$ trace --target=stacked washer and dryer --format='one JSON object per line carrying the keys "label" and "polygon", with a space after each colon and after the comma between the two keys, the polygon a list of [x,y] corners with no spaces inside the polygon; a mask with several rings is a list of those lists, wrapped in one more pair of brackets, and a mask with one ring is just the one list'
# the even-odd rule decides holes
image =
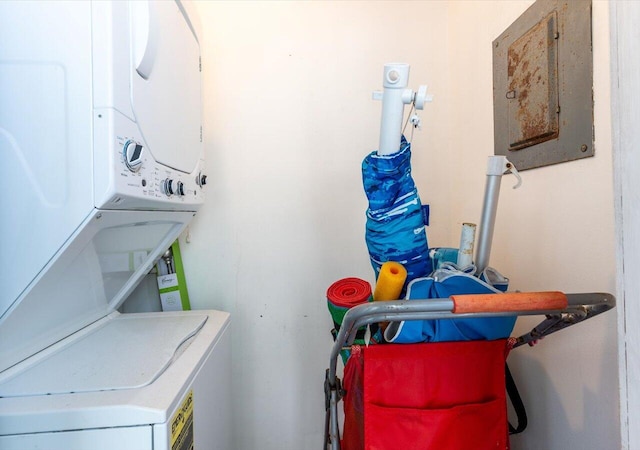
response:
{"label": "stacked washer and dryer", "polygon": [[0,2],[0,145],[3,161],[0,172],[4,185],[0,238],[0,450],[101,450],[230,449],[230,351],[229,314],[217,311],[120,314],[117,309],[189,223],[203,202],[204,169],[201,117],[201,68],[198,38],[187,6],[182,1],[136,1],[34,2]]}

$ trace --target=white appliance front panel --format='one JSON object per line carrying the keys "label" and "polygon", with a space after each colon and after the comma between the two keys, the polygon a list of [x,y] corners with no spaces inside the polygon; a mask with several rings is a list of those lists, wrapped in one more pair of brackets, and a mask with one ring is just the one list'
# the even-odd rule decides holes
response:
{"label": "white appliance front panel", "polygon": [[91,4],[87,2],[38,2],[0,1],[0,152],[1,156],[0,173],[4,188],[0,200],[2,215],[0,223],[0,283],[2,290],[0,297],[0,316],[15,300],[93,209],[91,144],[92,138],[91,93],[92,89],[89,62],[91,55]]}

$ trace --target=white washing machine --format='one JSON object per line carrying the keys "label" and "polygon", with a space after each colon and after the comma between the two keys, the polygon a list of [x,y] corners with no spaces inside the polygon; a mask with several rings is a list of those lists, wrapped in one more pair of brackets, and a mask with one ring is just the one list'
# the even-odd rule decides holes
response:
{"label": "white washing machine", "polygon": [[117,309],[191,220],[203,202],[204,169],[201,120],[201,72],[198,40],[188,4],[178,1],[138,1],[0,2],[0,148],[3,159],[0,169],[5,188],[0,198],[0,282],[4,289],[0,298],[0,449],[94,450],[111,449],[230,449],[230,367],[229,314],[220,311],[120,314]]}

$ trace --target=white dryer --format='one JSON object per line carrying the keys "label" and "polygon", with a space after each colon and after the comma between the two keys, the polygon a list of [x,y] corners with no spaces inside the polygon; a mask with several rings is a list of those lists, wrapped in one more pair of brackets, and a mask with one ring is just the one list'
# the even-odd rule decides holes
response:
{"label": "white dryer", "polygon": [[201,73],[199,44],[188,6],[179,1],[134,1],[36,2],[0,1],[0,149],[4,160],[0,173],[7,189],[0,199],[3,214],[0,224],[0,281],[4,289],[0,301],[0,448],[4,450],[43,448],[57,450],[230,448],[229,382],[230,374],[229,314],[217,311],[194,311],[170,313],[118,314],[117,309],[194,216],[203,202],[204,169],[201,118]]}

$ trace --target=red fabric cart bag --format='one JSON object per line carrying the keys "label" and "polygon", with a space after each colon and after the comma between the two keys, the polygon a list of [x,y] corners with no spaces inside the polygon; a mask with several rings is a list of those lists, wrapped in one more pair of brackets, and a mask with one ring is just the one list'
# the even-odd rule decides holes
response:
{"label": "red fabric cart bag", "polygon": [[508,449],[508,430],[505,383],[506,340],[473,341],[420,344],[393,344],[354,348],[344,371],[344,386],[346,393],[344,399],[345,419],[342,446],[343,450],[503,450]]}

